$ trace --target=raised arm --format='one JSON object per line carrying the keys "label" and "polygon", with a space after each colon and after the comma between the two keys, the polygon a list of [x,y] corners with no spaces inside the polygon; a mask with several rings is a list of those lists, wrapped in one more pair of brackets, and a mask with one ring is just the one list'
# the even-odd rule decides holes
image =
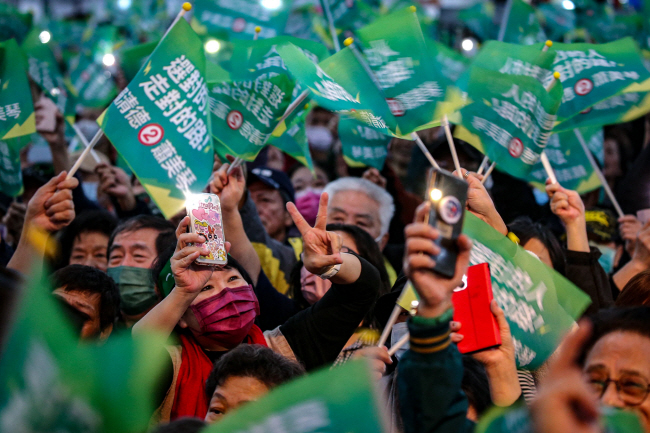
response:
{"label": "raised arm", "polygon": [[[467,202],[467,209],[476,216],[494,228],[505,236],[508,234],[508,230],[503,220],[497,211],[491,198],[483,184],[481,182],[484,176],[471,172],[467,175],[466,180],[469,184]],[[461,168],[463,175],[467,172],[465,169]]]}
{"label": "raised arm", "polygon": [[565,227],[567,236],[567,248],[569,251],[590,252],[587,234],[584,203],[576,191],[566,189],[557,183],[551,183],[548,179],[546,187],[546,191],[550,199],[550,207],[552,212],[559,217]]}
{"label": "raised arm", "polygon": [[650,221],[648,221],[637,234],[637,238],[635,244],[635,249],[631,260],[613,275],[613,280],[618,289],[622,290],[629,281],[631,279],[640,272],[645,270],[650,269]]}

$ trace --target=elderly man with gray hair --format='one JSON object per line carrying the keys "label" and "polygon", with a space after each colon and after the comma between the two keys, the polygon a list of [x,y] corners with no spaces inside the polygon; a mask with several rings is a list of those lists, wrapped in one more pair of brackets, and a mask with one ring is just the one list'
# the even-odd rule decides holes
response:
{"label": "elderly man with gray hair", "polygon": [[[395,212],[393,197],[384,189],[365,179],[353,177],[343,177],[327,184],[323,192],[328,193],[329,198],[327,223],[338,223],[354,225],[369,233],[375,240],[382,252],[388,242],[389,236],[388,232],[391,220]],[[392,285],[396,276],[394,270],[386,260],[385,261]]]}

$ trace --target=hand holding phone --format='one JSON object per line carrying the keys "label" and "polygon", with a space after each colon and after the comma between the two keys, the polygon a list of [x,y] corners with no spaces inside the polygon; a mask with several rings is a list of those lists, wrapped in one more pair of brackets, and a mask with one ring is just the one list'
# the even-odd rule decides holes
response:
{"label": "hand holding phone", "polygon": [[225,245],[225,238],[223,230],[221,207],[219,197],[214,194],[202,193],[204,194],[193,194],[187,201],[187,213],[190,218],[190,232],[202,235],[205,239],[205,246],[211,253],[207,256],[200,256],[194,262],[200,265],[217,266],[222,266],[227,264],[227,255]]}
{"label": "hand holding phone", "polygon": [[458,251],[457,240],[461,233],[464,219],[464,213],[467,199],[468,183],[447,171],[440,169],[433,169],[430,177],[428,191],[428,199],[431,203],[428,223],[439,231],[440,235],[435,243],[441,248],[441,252],[433,258],[436,263],[434,271],[451,279],[454,275]]}

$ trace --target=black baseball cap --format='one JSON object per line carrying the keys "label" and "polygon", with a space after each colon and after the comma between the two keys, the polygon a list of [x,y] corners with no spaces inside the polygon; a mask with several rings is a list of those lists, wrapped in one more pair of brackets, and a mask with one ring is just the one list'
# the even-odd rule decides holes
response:
{"label": "black baseball cap", "polygon": [[294,196],[295,192],[292,184],[287,174],[282,171],[266,167],[256,167],[250,171],[247,184],[250,186],[253,183],[260,181],[266,185],[274,189],[279,190],[285,202],[294,201]]}

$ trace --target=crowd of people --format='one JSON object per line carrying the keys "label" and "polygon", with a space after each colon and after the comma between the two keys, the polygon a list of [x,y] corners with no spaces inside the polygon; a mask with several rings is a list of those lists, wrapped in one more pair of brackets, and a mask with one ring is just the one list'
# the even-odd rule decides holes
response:
{"label": "crowd of people", "polygon": [[[532,371],[517,368],[514,344],[505,314],[495,301],[489,306],[499,326],[501,346],[462,356],[455,345],[463,339],[463,323],[454,322],[451,297],[467,270],[472,242],[465,234],[457,238],[458,256],[452,279],[431,271],[440,252],[438,230],[426,222],[431,203],[424,199],[428,169],[425,157],[411,142],[394,138],[384,169],[347,167],[336,139],[336,115],[316,108],[307,120],[307,134],[314,142],[315,173],[273,147],[266,148],[255,162],[229,170],[231,164],[216,159],[207,192],[219,196],[228,257],[226,266],[213,267],[194,263],[199,256],[208,254],[203,236],[189,230],[190,220],[185,209],[169,220],[162,217],[137,180],[116,165],[117,154],[106,138],[97,147],[101,163],[88,158],[74,177],[66,178],[73,159],[68,153],[61,120],[56,133],[43,134],[51,153],[51,163],[33,164],[26,147],[23,155],[24,193],[18,200],[3,195],[0,255],[3,279],[19,285],[40,267],[51,273],[52,293],[82,340],[100,344],[121,333],[141,334],[153,330],[168,337],[168,358],[161,378],[151,425],[161,432],[197,431],[283,384],[321,368],[336,368],[352,359],[366,358],[383,399],[390,432],[470,432],[489,408],[528,404],[536,432],[601,432],[598,416],[603,406],[611,406],[636,412],[645,431],[650,432],[650,233],[650,223],[641,217],[649,186],[626,174],[643,172],[650,155],[649,140],[637,131],[645,125],[638,122],[606,129],[604,173],[628,214],[618,219],[600,190],[585,196],[548,181],[545,196],[497,169],[485,183],[477,170],[483,156],[461,140],[456,141],[464,179],[468,182],[468,210],[572,282],[592,299],[584,317],[542,368]],[[454,170],[443,132],[436,127],[419,133],[442,169]],[[420,297],[416,311],[403,310],[395,324],[388,323],[396,299],[409,280]],[[1,333],[3,342],[11,328],[11,310],[19,308],[19,297],[6,296]],[[389,355],[388,349],[409,333],[409,344]],[[387,345],[377,346],[378,335],[389,325]],[[38,239],[47,239],[56,248],[39,248]],[[85,123],[90,139],[97,125]],[[3,347],[3,356],[11,356],[11,347]],[[628,137],[640,138],[634,145]]]}

